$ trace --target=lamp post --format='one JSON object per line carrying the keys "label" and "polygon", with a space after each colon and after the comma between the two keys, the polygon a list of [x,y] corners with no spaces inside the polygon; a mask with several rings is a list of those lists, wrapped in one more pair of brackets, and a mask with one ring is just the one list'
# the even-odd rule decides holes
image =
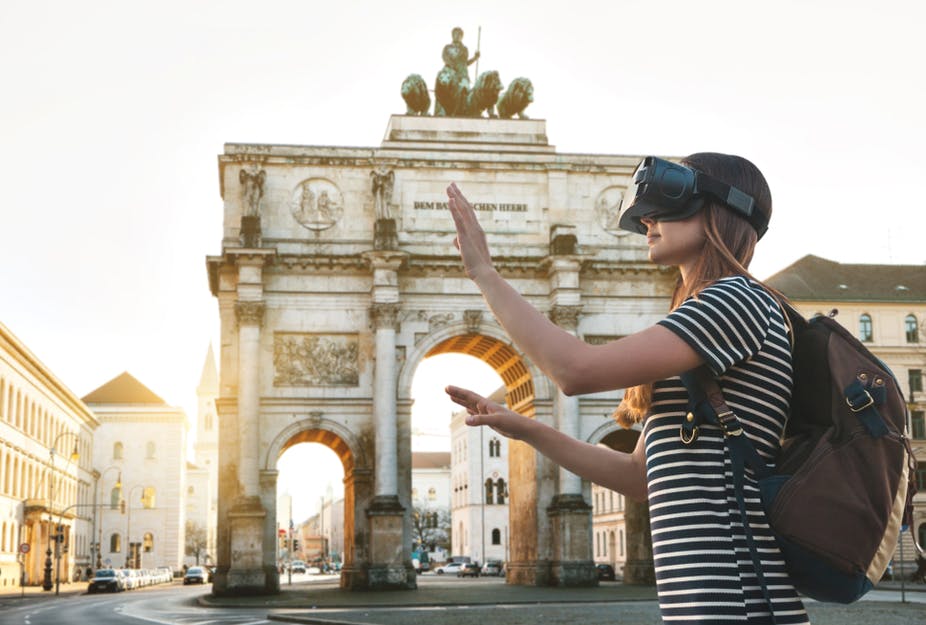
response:
{"label": "lamp post", "polygon": [[[136,489],[145,487],[141,484],[137,484],[130,489],[126,504],[127,514],[127,530],[126,532],[127,554],[132,557],[133,565],[135,562],[134,554],[132,554],[132,545],[130,537],[131,525],[131,515],[132,505],[131,507],[132,496]],[[144,497],[142,497],[142,502],[144,501]]]}
{"label": "lamp post", "polygon": [[111,470],[118,470],[118,476],[114,487],[119,490],[119,500],[121,500],[122,483],[121,474],[121,469],[116,466],[109,466],[101,472],[93,471],[94,483],[94,508],[93,527],[91,537],[98,537],[94,550],[96,557],[93,566],[96,569],[102,568],[102,562],[101,554],[102,546],[102,521],[98,522],[99,516],[99,511],[103,505],[101,498],[99,496],[99,481],[105,474]]}
{"label": "lamp post", "polygon": [[[49,522],[54,523],[53,510],[55,503],[55,491],[54,461],[57,443],[62,437],[69,436],[75,437],[75,442],[73,450],[67,462],[79,460],[78,443],[79,438],[76,432],[65,431],[58,434],[49,450],[49,465],[50,469],[49,490]],[[44,571],[43,590],[49,591],[53,588],[52,575],[52,563],[51,532],[49,530]],[[60,527],[55,526],[55,559],[57,564],[60,554]]]}

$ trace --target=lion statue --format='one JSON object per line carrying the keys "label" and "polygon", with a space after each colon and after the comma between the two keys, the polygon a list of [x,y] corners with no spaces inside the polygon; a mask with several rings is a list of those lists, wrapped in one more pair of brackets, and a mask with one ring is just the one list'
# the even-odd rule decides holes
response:
{"label": "lion statue", "polygon": [[507,119],[517,115],[519,119],[528,119],[523,111],[533,100],[533,90],[531,81],[523,77],[519,77],[511,81],[508,88],[498,101],[497,107],[498,115],[502,118]]}
{"label": "lion statue", "polygon": [[431,102],[427,86],[423,78],[417,74],[410,74],[403,82],[401,88],[401,94],[407,106],[406,115],[427,115]]}
{"label": "lion statue", "polygon": [[468,117],[481,117],[484,110],[490,118],[496,118],[496,103],[503,88],[498,72],[492,69],[479,75],[472,90],[468,93],[464,115]]}

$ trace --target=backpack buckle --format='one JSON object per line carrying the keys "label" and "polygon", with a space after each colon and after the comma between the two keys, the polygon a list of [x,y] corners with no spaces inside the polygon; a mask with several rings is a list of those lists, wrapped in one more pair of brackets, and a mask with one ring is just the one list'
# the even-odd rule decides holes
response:
{"label": "backpack buckle", "polygon": [[732,437],[742,435],[743,431],[735,415],[732,411],[727,411],[717,415],[718,422],[723,432],[725,437]]}
{"label": "backpack buckle", "polygon": [[861,394],[853,397],[846,397],[846,402],[852,412],[857,413],[862,411],[874,404],[874,399],[868,391],[863,389]]}

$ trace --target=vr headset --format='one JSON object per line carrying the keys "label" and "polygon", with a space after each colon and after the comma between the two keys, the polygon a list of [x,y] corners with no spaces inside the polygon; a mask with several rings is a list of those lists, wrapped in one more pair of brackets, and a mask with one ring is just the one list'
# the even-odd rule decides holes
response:
{"label": "vr headset", "polygon": [[647,217],[657,221],[668,221],[683,220],[696,214],[704,205],[708,195],[722,202],[726,207],[745,218],[756,231],[760,240],[768,229],[768,218],[759,210],[753,197],[734,187],[726,184],[697,170],[648,155],[638,167],[634,174],[632,183],[626,192],[620,211],[619,228],[644,235],[648,229],[640,220]]}

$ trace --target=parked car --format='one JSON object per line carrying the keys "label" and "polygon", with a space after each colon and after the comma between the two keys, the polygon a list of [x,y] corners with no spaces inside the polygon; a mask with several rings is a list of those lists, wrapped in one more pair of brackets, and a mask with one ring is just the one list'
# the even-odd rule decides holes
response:
{"label": "parked car", "polygon": [[614,569],[611,565],[605,564],[598,564],[596,567],[599,580],[608,581],[615,581],[616,577]]}
{"label": "parked car", "polygon": [[496,560],[488,560],[482,568],[481,575],[486,576],[504,576],[504,566],[502,561]]}
{"label": "parked car", "polygon": [[435,571],[438,575],[458,573],[463,567],[463,563],[457,562],[450,562],[438,567]]}
{"label": "parked car", "polygon": [[94,576],[89,582],[88,587],[88,594],[100,592],[120,592],[125,590],[125,582],[120,571],[112,569],[98,569]]}
{"label": "parked car", "polygon": [[207,573],[202,567],[195,566],[189,568],[184,576],[183,581],[184,585],[193,584],[202,584],[206,583]]}
{"label": "parked car", "polygon": [[457,572],[457,577],[465,577],[469,576],[474,577],[479,577],[480,573],[480,566],[476,563],[465,563]]}
{"label": "parked car", "polygon": [[291,569],[292,573],[306,573],[307,571],[306,563],[301,560],[294,560],[291,564]]}

